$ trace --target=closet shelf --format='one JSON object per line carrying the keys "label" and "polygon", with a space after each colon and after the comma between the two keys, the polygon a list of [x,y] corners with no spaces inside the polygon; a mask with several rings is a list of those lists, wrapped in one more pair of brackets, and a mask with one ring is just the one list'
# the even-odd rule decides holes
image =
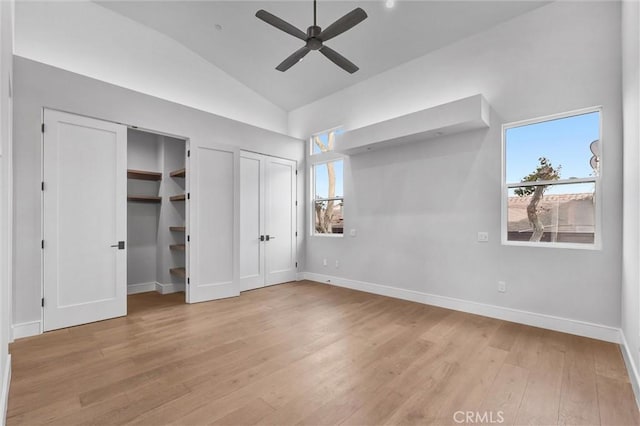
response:
{"label": "closet shelf", "polygon": [[170,197],[170,200],[173,201],[182,201],[186,200],[186,196],[185,194],[181,194],[179,195],[175,195]]}
{"label": "closet shelf", "polygon": [[177,268],[171,268],[170,270],[170,274],[178,277],[185,278],[186,278],[186,269],[183,267],[179,267]]}
{"label": "closet shelf", "polygon": [[182,226],[171,226],[169,227],[170,231],[175,232],[184,232],[186,231],[186,227]]}
{"label": "closet shelf", "polygon": [[184,168],[177,170],[171,172],[170,175],[172,177],[185,177],[186,175],[186,169]]}
{"label": "closet shelf", "polygon": [[169,246],[170,248],[170,250],[179,251],[185,251],[186,249],[186,244],[173,244]]}
{"label": "closet shelf", "polygon": [[132,195],[128,195],[127,198],[128,201],[136,202],[153,203],[160,203],[162,199],[161,197],[157,196]]}
{"label": "closet shelf", "polygon": [[128,179],[144,180],[151,181],[160,181],[162,178],[162,173],[156,172],[127,169],[127,175]]}

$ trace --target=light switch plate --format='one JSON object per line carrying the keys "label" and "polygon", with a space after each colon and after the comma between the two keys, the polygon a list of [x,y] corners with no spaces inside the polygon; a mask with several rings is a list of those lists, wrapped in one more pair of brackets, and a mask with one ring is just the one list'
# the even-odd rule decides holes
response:
{"label": "light switch plate", "polygon": [[489,240],[489,236],[488,232],[478,232],[477,237],[477,241],[480,242],[488,242]]}

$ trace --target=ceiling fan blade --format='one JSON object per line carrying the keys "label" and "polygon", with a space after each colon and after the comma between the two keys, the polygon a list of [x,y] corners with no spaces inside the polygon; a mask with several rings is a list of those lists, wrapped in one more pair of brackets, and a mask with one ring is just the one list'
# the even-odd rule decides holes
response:
{"label": "ceiling fan blade", "polygon": [[276,69],[283,72],[287,70],[300,61],[303,57],[309,53],[310,49],[304,46],[292,54],[276,67]]}
{"label": "ceiling fan blade", "polygon": [[343,56],[334,50],[324,45],[319,51],[326,57],[340,67],[346,71],[352,74],[359,70],[358,67]]}
{"label": "ceiling fan blade", "polygon": [[360,8],[356,8],[342,17],[326,28],[321,33],[318,37],[323,41],[327,41],[344,32],[350,29],[367,18],[366,12]]}
{"label": "ceiling fan blade", "polygon": [[287,33],[304,41],[308,40],[307,39],[307,34],[302,31],[291,24],[264,10],[260,10],[256,13],[256,17],[273,26]]}

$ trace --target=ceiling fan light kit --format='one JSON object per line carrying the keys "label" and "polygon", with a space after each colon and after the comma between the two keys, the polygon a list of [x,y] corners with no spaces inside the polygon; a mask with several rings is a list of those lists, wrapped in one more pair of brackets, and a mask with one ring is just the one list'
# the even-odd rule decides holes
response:
{"label": "ceiling fan light kit", "polygon": [[275,68],[282,72],[284,72],[300,61],[312,50],[317,50],[334,63],[349,73],[354,73],[359,69],[356,65],[334,50],[323,44],[327,41],[343,33],[352,28],[367,18],[366,12],[362,8],[357,8],[348,13],[323,30],[317,25],[316,18],[316,0],[314,0],[314,22],[312,26],[308,27],[306,34],[298,28],[276,16],[264,10],[260,10],[256,13],[256,17],[273,26],[291,35],[304,41],[305,45],[288,57]]}

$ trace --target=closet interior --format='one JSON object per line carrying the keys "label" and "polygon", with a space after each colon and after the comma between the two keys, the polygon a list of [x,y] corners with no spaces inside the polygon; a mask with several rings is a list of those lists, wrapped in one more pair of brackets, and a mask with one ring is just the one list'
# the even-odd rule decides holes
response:
{"label": "closet interior", "polygon": [[185,290],[186,270],[186,219],[187,215],[186,196],[186,141],[183,140],[130,128],[127,135],[128,145],[127,188],[128,192],[127,213],[127,284],[128,294],[155,291],[166,294]]}

